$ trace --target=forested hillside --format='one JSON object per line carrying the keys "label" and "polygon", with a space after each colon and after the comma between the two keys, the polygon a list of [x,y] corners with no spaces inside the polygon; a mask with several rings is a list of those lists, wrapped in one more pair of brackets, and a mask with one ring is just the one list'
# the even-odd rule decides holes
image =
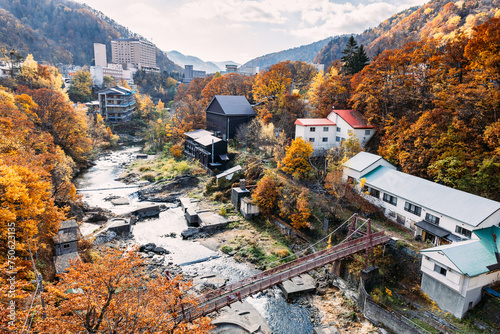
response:
{"label": "forested hillside", "polygon": [[[395,15],[383,22],[375,28],[369,29],[355,37],[359,44],[363,44],[369,56],[373,56],[380,51],[399,48],[410,42],[433,38],[439,40],[441,44],[445,44],[461,33],[469,37],[472,33],[472,28],[492,18],[500,16],[500,0],[474,0],[462,1],[434,0],[420,7],[413,7]],[[335,60],[340,59],[346,40],[341,38],[335,38],[322,49],[315,58],[315,62],[329,64]]]}
{"label": "forested hillside", "polygon": [[316,55],[331,39],[331,37],[306,45],[286,50],[265,55],[254,59],[241,66],[244,67],[260,67],[260,69],[265,69],[270,67],[270,66],[286,60],[297,61],[312,62]]}
{"label": "forested hillside", "polygon": [[[107,44],[109,51],[110,40],[120,37],[139,37],[103,14],[85,5],[65,0],[0,0],[0,46],[9,49],[15,49],[19,51],[25,56],[29,53],[33,55],[36,60],[49,62],[53,64],[61,63],[66,64],[91,65],[93,57],[93,43],[100,43]],[[161,52],[157,52],[157,65],[168,72],[180,69]]]}

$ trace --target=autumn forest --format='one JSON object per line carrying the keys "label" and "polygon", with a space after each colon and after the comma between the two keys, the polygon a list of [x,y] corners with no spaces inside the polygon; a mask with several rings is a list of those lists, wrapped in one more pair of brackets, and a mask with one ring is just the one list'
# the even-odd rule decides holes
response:
{"label": "autumn forest", "polygon": [[[183,160],[184,132],[205,128],[205,109],[215,95],[243,95],[254,107],[257,117],[237,131],[236,138],[229,142],[230,152],[236,156],[236,163],[245,166],[245,179],[254,189],[252,196],[265,218],[276,217],[313,237],[319,237],[318,227],[327,210],[335,222],[336,207],[346,200],[346,190],[341,181],[342,163],[362,150],[355,137],[348,139],[322,159],[312,158],[312,146],[300,138],[295,139],[295,119],[307,117],[325,117],[334,109],[356,109],[378,130],[364,149],[380,155],[404,172],[500,202],[500,20],[498,16],[464,32],[442,38],[435,36],[407,43],[398,48],[380,50],[368,58],[363,45],[353,37],[345,39],[340,58],[326,64],[324,72],[303,61],[285,61],[275,64],[253,76],[215,73],[204,78],[194,78],[190,84],[178,84],[179,77],[165,71],[159,74],[137,73],[136,113],[128,125],[111,125],[97,113],[88,113],[84,103],[95,98],[90,75],[85,68],[73,76],[71,90],[65,90],[61,75],[55,66],[38,64],[31,53],[24,57],[14,51],[4,51],[5,59],[12,67],[11,77],[0,79],[0,260],[3,269],[0,280],[1,300],[7,305],[11,289],[8,273],[16,272],[15,301],[22,306],[14,323],[1,329],[8,331],[23,325],[32,295],[38,287],[35,266],[43,275],[47,307],[32,319],[34,330],[41,334],[56,329],[61,333],[89,332],[207,333],[212,327],[206,317],[192,323],[178,322],[179,307],[196,306],[196,301],[186,292],[192,284],[177,277],[169,280],[164,277],[142,280],[143,260],[132,251],[127,259],[111,249],[103,256],[88,259],[65,274],[65,280],[55,283],[53,240],[62,221],[74,218],[82,204],[74,183],[74,177],[102,152],[117,146],[120,132],[130,132],[144,139],[146,152],[163,156],[178,162]],[[215,201],[229,202],[231,185],[221,186],[212,178],[205,187],[205,194]],[[68,289],[87,288],[92,301],[77,296],[69,298]],[[8,323],[9,310],[3,307],[0,314],[3,324]],[[12,266],[9,250],[15,250],[17,262]],[[171,315],[163,320],[153,316],[159,312]],[[57,48],[57,59],[70,56]],[[86,310],[84,318],[72,310]],[[15,226],[15,246],[12,246],[12,230]],[[82,244],[83,249],[91,248],[91,244]],[[100,283],[94,283],[95,277],[101,277]],[[84,56],[74,57],[83,62]]]}

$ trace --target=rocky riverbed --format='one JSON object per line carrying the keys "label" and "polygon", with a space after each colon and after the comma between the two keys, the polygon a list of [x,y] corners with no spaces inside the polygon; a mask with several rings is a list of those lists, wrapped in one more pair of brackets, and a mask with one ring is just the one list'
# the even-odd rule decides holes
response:
{"label": "rocky riverbed", "polygon": [[[79,219],[84,222],[81,227],[83,235],[100,234],[95,240],[99,247],[110,247],[124,249],[137,247],[147,263],[147,269],[150,275],[172,275],[183,274],[185,279],[195,279],[215,273],[232,283],[258,272],[252,264],[235,261],[231,255],[220,252],[220,247],[233,239],[246,240],[250,242],[266,241],[264,237],[246,227],[242,228],[226,229],[215,234],[202,233],[189,240],[183,240],[179,234],[188,227],[182,211],[178,204],[178,198],[194,192],[202,192],[202,185],[199,179],[193,176],[179,177],[167,182],[157,182],[144,186],[136,172],[124,174],[123,167],[133,161],[138,149],[130,148],[101,157],[92,168],[80,177],[79,182],[85,206]],[[306,295],[286,301],[277,287],[245,299],[268,323],[274,333],[300,334],[313,332],[313,328],[330,325],[330,329],[348,333],[356,332],[367,333],[376,332],[344,299],[339,292],[331,287],[330,278],[325,270],[320,270],[312,275],[317,279],[319,295]],[[157,217],[138,221],[130,234],[120,235],[105,229],[110,219],[123,216],[145,204],[158,204],[159,201],[165,204],[164,209]],[[216,210],[217,204],[206,200],[200,195],[200,208]],[[122,205],[115,205],[108,199],[114,196],[127,199]],[[203,292],[213,287],[209,283],[197,292]]]}

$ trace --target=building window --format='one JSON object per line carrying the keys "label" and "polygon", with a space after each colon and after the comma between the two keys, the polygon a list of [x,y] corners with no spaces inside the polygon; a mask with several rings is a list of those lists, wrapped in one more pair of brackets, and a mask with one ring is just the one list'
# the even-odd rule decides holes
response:
{"label": "building window", "polygon": [[415,215],[420,216],[421,214],[421,207],[415,205],[408,202],[405,202],[405,211],[407,211],[414,214]]}
{"label": "building window", "polygon": [[456,233],[458,233],[465,236],[469,238],[471,238],[471,231],[462,227],[458,226],[456,226]]}
{"label": "building window", "polygon": [[70,246],[70,244],[65,244],[64,243],[63,248],[69,248]]}
{"label": "building window", "polygon": [[314,142],[315,140],[315,138],[309,138],[309,142]]}
{"label": "building window", "polygon": [[369,130],[365,130],[365,135],[370,135],[371,131]]}
{"label": "building window", "polygon": [[383,197],[383,201],[384,201],[391,204],[395,206],[397,205],[397,198],[386,193],[384,193]]}
{"label": "building window", "polygon": [[310,130],[310,132],[315,132],[315,127],[311,127]]}
{"label": "building window", "polygon": [[444,276],[446,276],[446,274],[447,270],[444,268],[436,264],[435,263],[434,270],[434,271]]}
{"label": "building window", "polygon": [[437,217],[428,213],[426,213],[426,215],[425,220],[433,224],[438,225],[439,225],[439,223],[440,219]]}
{"label": "building window", "polygon": [[323,127],[323,130],[324,132],[328,132],[329,128],[330,127]]}
{"label": "building window", "polygon": [[337,132],[341,132],[341,128],[339,127],[337,127]]}
{"label": "building window", "polygon": [[340,142],[340,137],[337,136],[336,138],[336,142]]}
{"label": "building window", "polygon": [[322,140],[322,142],[328,142],[328,138],[327,137],[323,137]]}
{"label": "building window", "polygon": [[366,194],[367,193],[376,198],[380,198],[380,191],[376,189],[366,186],[364,186],[363,190]]}
{"label": "building window", "polygon": [[372,188],[370,188],[370,195],[378,199],[379,197],[380,199],[380,191],[376,189]]}

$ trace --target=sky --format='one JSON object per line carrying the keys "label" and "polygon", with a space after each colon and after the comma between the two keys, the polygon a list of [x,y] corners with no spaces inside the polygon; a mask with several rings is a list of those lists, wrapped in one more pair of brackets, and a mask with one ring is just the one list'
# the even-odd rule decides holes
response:
{"label": "sky", "polygon": [[117,22],[153,42],[163,51],[176,50],[184,54],[198,57],[205,61],[233,61],[242,64],[254,58],[270,53],[284,50],[315,42],[331,36],[354,33],[360,33],[369,28],[375,27],[381,22],[393,15],[412,6],[425,4],[429,0],[353,0],[349,1],[333,0],[76,0],[104,13]]}

